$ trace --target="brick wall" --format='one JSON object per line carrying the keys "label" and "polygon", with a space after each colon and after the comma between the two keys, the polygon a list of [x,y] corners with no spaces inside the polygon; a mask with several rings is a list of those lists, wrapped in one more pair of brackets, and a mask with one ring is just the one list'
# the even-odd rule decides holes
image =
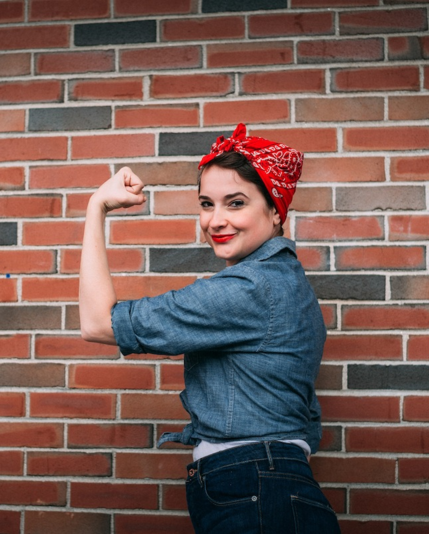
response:
{"label": "brick wall", "polygon": [[429,532],[429,334],[429,214],[429,48],[427,0],[399,0],[0,0],[0,298],[0,531],[4,534],[78,534],[191,533],[184,497],[184,467],[190,459],[190,450],[172,444],[159,451],[154,443],[163,430],[180,428],[187,419],[176,394],[183,388],[181,357],[131,356],[125,360],[114,347],[87,343],[80,339],[77,304],[79,259],[86,203],[92,191],[122,165],[129,165],[147,183],[148,206],[110,214],[107,225],[108,254],[120,300],[177,289],[221,267],[203,242],[198,228],[195,189],[196,163],[218,134],[231,132],[238,121],[246,122],[251,133],[282,141],[306,153],[304,172],[285,231],[298,242],[299,256],[320,299],[329,332],[318,388],[324,416],[322,451],[312,459],[312,467],[341,519],[343,534],[421,534]]}

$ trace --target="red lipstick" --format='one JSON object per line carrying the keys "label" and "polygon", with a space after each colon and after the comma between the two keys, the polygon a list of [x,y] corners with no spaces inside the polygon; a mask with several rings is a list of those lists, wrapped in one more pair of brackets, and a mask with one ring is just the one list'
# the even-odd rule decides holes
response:
{"label": "red lipstick", "polygon": [[235,234],[220,234],[218,235],[211,235],[212,240],[217,243],[225,243],[235,237]]}

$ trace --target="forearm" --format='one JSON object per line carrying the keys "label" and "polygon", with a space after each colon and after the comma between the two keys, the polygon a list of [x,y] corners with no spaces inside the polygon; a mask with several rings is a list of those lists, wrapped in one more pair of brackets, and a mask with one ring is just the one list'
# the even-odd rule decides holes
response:
{"label": "forearm", "polygon": [[100,342],[108,344],[116,344],[111,324],[111,309],[117,300],[108,264],[105,243],[105,233],[104,229],[106,213],[104,207],[92,197],[88,205],[83,242],[80,276],[79,303],[81,330],[83,338],[88,341]]}

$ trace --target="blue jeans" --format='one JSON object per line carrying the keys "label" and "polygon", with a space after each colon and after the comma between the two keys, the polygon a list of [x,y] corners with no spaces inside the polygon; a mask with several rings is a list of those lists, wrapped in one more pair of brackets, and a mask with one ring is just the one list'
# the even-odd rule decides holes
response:
{"label": "blue jeans", "polygon": [[203,458],[188,466],[187,491],[188,508],[196,534],[341,534],[336,516],[313,476],[308,462],[302,450],[296,445],[277,442],[252,443],[251,444],[229,449]]}

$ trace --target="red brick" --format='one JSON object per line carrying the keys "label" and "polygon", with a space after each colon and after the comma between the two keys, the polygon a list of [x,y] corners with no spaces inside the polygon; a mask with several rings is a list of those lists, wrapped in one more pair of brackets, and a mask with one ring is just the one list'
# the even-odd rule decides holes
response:
{"label": "red brick", "polygon": [[154,155],[154,134],[117,134],[115,135],[102,135],[80,136],[72,138],[72,158],[75,159],[136,157],[149,156]]}
{"label": "red brick", "polygon": [[10,279],[4,278],[6,279],[0,279],[0,302],[15,302],[18,300],[17,285],[17,279]]}
{"label": "red brick", "polygon": [[110,419],[114,417],[115,413],[116,394],[103,394],[99,393],[95,394],[77,393],[31,393],[30,398],[31,404],[30,411],[32,417],[51,417],[74,418],[89,418]]}
{"label": "red brick", "polygon": [[429,492],[424,490],[418,491],[407,490],[369,489],[352,489],[350,493],[350,514],[357,514],[398,515],[404,515],[427,516],[427,512],[429,505]]}
{"label": "red brick", "polygon": [[315,217],[298,218],[296,222],[296,235],[298,240],[327,240],[331,241],[344,240],[379,239],[383,237],[384,233],[382,221],[376,217],[324,217],[313,216]]}
{"label": "red brick", "polygon": [[321,391],[324,390],[341,390],[343,381],[343,367],[338,365],[339,366],[329,365],[322,365],[320,368],[315,385],[317,390]]}
{"label": "red brick", "polygon": [[377,182],[385,180],[384,158],[380,157],[348,157],[342,156],[339,158],[317,158],[307,157],[305,161],[302,178],[302,182]]}
{"label": "red brick", "polygon": [[321,457],[317,456],[311,459],[311,467],[315,478],[318,482],[353,483],[395,483],[395,471],[396,461],[393,459],[387,459],[359,457],[357,458]]}
{"label": "red brick", "polygon": [[388,60],[415,60],[422,59],[424,53],[422,49],[423,48],[423,44],[422,40],[415,36],[397,36],[388,38]]}
{"label": "red brick", "polygon": [[418,523],[413,521],[409,523],[401,522],[397,522],[397,534],[427,534],[428,524],[427,522],[423,523]]}
{"label": "red brick", "polygon": [[286,100],[274,99],[276,100],[266,99],[263,100],[234,100],[218,102],[209,102],[204,104],[203,114],[205,126],[228,124],[236,124],[240,122],[251,123],[265,123],[290,122],[289,102]]}
{"label": "red brick", "polygon": [[424,87],[425,89],[429,89],[429,67],[425,67],[423,73],[424,71]]}
{"label": "red brick", "polygon": [[408,340],[407,353],[407,360],[413,361],[414,360],[429,360],[429,336],[413,336],[411,335]]}
{"label": "red brick", "polygon": [[321,305],[321,309],[326,328],[335,328],[336,324],[336,309],[335,305]]}
{"label": "red brick", "polygon": [[399,398],[395,397],[373,397],[337,396],[319,396],[319,400],[322,407],[323,421],[352,421],[399,422]]}
{"label": "red brick", "polygon": [[21,530],[20,531],[21,513],[16,511],[12,511],[0,510],[0,524],[5,534],[20,534]]}
{"label": "red brick", "polygon": [[189,45],[191,46],[163,46],[151,48],[128,50],[119,50],[119,62],[121,71],[133,70],[181,68],[192,68],[201,66],[201,47]]}
{"label": "red brick", "polygon": [[25,110],[16,109],[18,110],[6,110],[0,111],[0,132],[21,132],[25,131]]}
{"label": "red brick", "polygon": [[346,13],[340,13],[339,25],[340,33],[346,35],[383,33],[387,33],[421,31],[427,30],[427,15],[424,9],[407,9],[383,10],[374,10],[358,11]]}
{"label": "red brick", "polygon": [[143,85],[142,78],[110,78],[108,79],[98,79],[96,80],[90,79],[70,81],[69,85],[69,100],[141,100],[143,96]]}
{"label": "red brick", "polygon": [[110,531],[110,515],[107,513],[84,513],[75,511],[71,512],[33,511],[25,510],[25,534],[39,534],[42,532],[46,534],[53,534],[58,531],[64,534],[100,534]]}
{"label": "red brick", "polygon": [[50,195],[44,196],[40,195],[24,196],[21,195],[17,196],[12,196],[0,198],[0,217],[13,217],[17,218],[22,217],[28,218],[39,217],[57,217],[61,216],[62,198],[60,195]]}
{"label": "red brick", "polygon": [[387,66],[389,67],[340,69],[332,72],[332,89],[335,91],[384,91],[397,90],[418,91],[420,87],[418,66]]}
{"label": "red brick", "polygon": [[353,151],[356,150],[416,150],[429,148],[429,127],[410,126],[406,127],[385,127],[363,128],[344,128],[344,149]]}
{"label": "red brick", "polygon": [[369,532],[373,532],[379,534],[391,534],[393,527],[391,522],[387,521],[383,521],[377,520],[373,521],[369,521],[347,520],[349,519],[341,520],[340,518],[339,523],[342,534],[368,534]]}
{"label": "red brick", "polygon": [[164,276],[150,275],[148,276],[135,277],[129,276],[119,276],[113,278],[113,283],[119,300],[130,300],[147,296],[149,297],[158,295],[174,289],[178,290],[194,282],[197,277],[189,276]]}
{"label": "red brick", "polygon": [[27,160],[35,161],[40,160],[65,160],[67,157],[67,137],[36,137],[34,138],[20,138],[0,139],[0,161],[17,161],[21,162]]}
{"label": "red brick", "polygon": [[425,268],[425,250],[423,247],[413,246],[402,247],[398,246],[391,247],[381,246],[372,246],[370,247],[339,247],[335,249],[336,261],[336,267],[340,270],[354,270],[389,269],[412,270]]}
{"label": "red brick", "polygon": [[[93,193],[74,193],[72,194],[67,194],[66,209],[66,217],[80,217],[85,216],[89,200]],[[149,210],[146,202],[144,204],[132,206],[128,208],[122,208],[114,210],[114,212],[109,213],[108,216],[147,214]]]}
{"label": "red brick", "polygon": [[324,350],[324,360],[398,360],[402,359],[402,337],[393,335],[352,335],[348,336],[342,335],[332,335],[327,338]]}
{"label": "red brick", "polygon": [[24,169],[21,167],[8,167],[4,168],[0,168],[0,190],[15,190],[24,189],[25,182]]}
{"label": "red brick", "polygon": [[[13,54],[3,54],[0,58],[0,72],[2,73],[2,77],[11,76],[16,76],[27,75],[31,73],[31,54],[27,53],[17,53]],[[0,34],[1,36],[1,29]]]}
{"label": "red brick", "polygon": [[155,75],[152,77],[151,92],[151,97],[156,98],[175,98],[190,97],[213,96],[224,96],[233,92],[233,81],[231,76],[227,74],[183,74],[179,75]]}
{"label": "red brick", "polygon": [[91,454],[85,453],[55,452],[28,452],[28,462],[27,473],[30,475],[71,476],[110,476],[112,471],[111,460],[111,455],[98,453]]}
{"label": "red brick", "polygon": [[5,50],[45,48],[69,47],[69,40],[70,28],[66,25],[48,25],[44,26],[22,26],[6,27],[0,28],[0,49]]}
{"label": "red brick", "polygon": [[293,45],[291,41],[274,41],[270,42],[262,42],[215,44],[207,46],[207,66],[213,68],[222,67],[268,65],[283,65],[293,63]]}
{"label": "red brick", "polygon": [[411,157],[392,157],[391,159],[390,172],[392,181],[429,181],[429,156],[416,156]]}
{"label": "red brick", "polygon": [[251,129],[248,135],[260,136],[280,142],[305,152],[332,152],[337,150],[337,134],[335,128],[292,128],[288,129],[271,130],[261,129]]}
{"label": "red brick", "polygon": [[103,448],[107,447],[122,448],[141,448],[150,447],[152,443],[152,434],[150,425],[131,424],[120,424],[70,424],[68,430],[68,447],[89,447],[93,448],[98,447]]}
{"label": "red brick", "polygon": [[[132,248],[122,248],[118,249],[107,249],[107,253],[108,261],[111,272],[139,272],[144,270],[144,254],[143,250]],[[61,265],[60,270],[62,273],[75,274],[79,272],[81,253],[81,249],[72,249],[68,248],[63,250],[61,256]]]}
{"label": "red brick", "polygon": [[0,392],[0,415],[3,417],[21,417],[25,415],[25,395],[22,393],[4,392]]}
{"label": "red brick", "polygon": [[391,281],[392,285],[392,298],[396,299],[415,300],[429,300],[429,285],[427,275],[416,275],[414,276],[404,276],[392,277]]}
{"label": "red brick", "polygon": [[163,105],[155,106],[135,107],[117,108],[115,112],[115,128],[121,128],[159,127],[176,126],[199,126],[199,110],[198,105],[188,105],[184,104],[175,106]]}
{"label": "red brick", "polygon": [[407,427],[355,427],[346,429],[346,450],[356,452],[386,452],[426,454],[429,450],[428,440],[429,432],[428,428],[407,426]]}
{"label": "red brick", "polygon": [[162,41],[208,40],[219,39],[244,38],[245,34],[245,28],[244,17],[231,15],[226,17],[216,17],[192,19],[175,19],[163,21],[162,28]]}
{"label": "red brick", "polygon": [[417,306],[411,305],[405,306],[392,305],[388,306],[345,306],[343,309],[343,327],[347,329],[378,329],[382,330],[401,329],[413,329],[426,328],[429,320],[429,307],[425,306]]}
{"label": "red brick", "polygon": [[157,485],[153,484],[146,484],[102,483],[87,483],[71,482],[71,506],[82,508],[133,509],[157,510],[158,506]]}
{"label": "red brick", "polygon": [[325,40],[303,41],[297,43],[297,53],[298,63],[319,63],[366,61],[379,61],[383,59],[383,41],[378,38],[367,38],[369,39]]}
{"label": "red brick", "polygon": [[154,367],[145,365],[127,365],[123,363],[116,365],[103,365],[99,363],[93,365],[88,364],[74,365],[69,366],[69,388],[108,389],[154,389],[155,385],[155,380]]}
{"label": "red brick", "polygon": [[22,299],[25,301],[65,301],[78,301],[79,283],[78,278],[48,278],[24,278],[22,282]]}
{"label": "red brick", "polygon": [[154,454],[142,453],[134,453],[118,452],[116,455],[116,477],[120,478],[159,479],[163,478],[174,479],[184,479],[187,475],[186,466],[192,462],[192,458],[189,454],[159,453]]}
{"label": "red brick", "polygon": [[338,451],[342,449],[342,444],[341,446],[342,438],[342,431],[341,427],[337,426],[330,427],[325,425],[323,428],[322,438],[319,445],[321,451]]}
{"label": "red brick", "polygon": [[45,387],[65,387],[65,366],[59,364],[55,364],[40,362],[36,363],[25,362],[27,363],[3,363],[1,369],[0,386],[32,388]]}
{"label": "red brick", "polygon": [[130,220],[122,221],[112,221],[111,227],[110,244],[174,244],[191,243],[195,241],[196,235],[195,220],[186,220],[174,219],[172,220],[142,220],[134,221]]}
{"label": "red brick", "polygon": [[36,74],[82,73],[99,72],[107,72],[114,71],[115,66],[114,61],[114,52],[110,50],[104,50],[100,51],[72,52],[41,53],[36,55]]}
{"label": "red brick", "polygon": [[10,481],[8,480],[0,480],[0,493],[2,496],[2,504],[7,505],[51,505],[64,506],[66,503],[66,483],[55,482],[19,480]]}
{"label": "red brick", "polygon": [[28,358],[30,355],[30,336],[26,334],[13,334],[15,335],[4,336],[0,336],[0,358]]}
{"label": "red brick", "polygon": [[315,122],[350,121],[379,121],[384,119],[384,102],[382,98],[374,97],[357,97],[347,98],[317,98],[297,99],[295,104],[296,108],[296,120],[299,122]]}
{"label": "red brick", "polygon": [[63,446],[63,438],[64,430],[62,424],[54,423],[15,423],[3,422],[0,428],[0,447],[23,447],[38,448],[42,447],[49,448],[58,448]]}
{"label": "red brick", "polygon": [[37,335],[35,343],[35,357],[40,359],[43,358],[64,359],[69,358],[75,359],[92,358],[112,358],[116,359],[118,356],[118,348],[114,346],[97,343],[89,343],[83,340],[80,336],[42,335]]}
{"label": "red brick", "polygon": [[390,217],[389,218],[389,236],[390,240],[398,240],[402,241],[415,240],[427,240],[429,236],[429,216],[425,215],[395,215]]}
{"label": "red brick", "polygon": [[30,188],[52,189],[97,187],[110,178],[111,174],[110,167],[106,164],[91,164],[87,165],[41,166],[30,168]]}
{"label": "red brick", "polygon": [[297,248],[297,252],[298,258],[305,270],[317,271],[322,270],[329,270],[329,252],[327,248],[321,247],[307,247],[301,246]]}
{"label": "red brick", "polygon": [[345,489],[335,488],[323,488],[322,491],[325,496],[328,500],[336,513],[345,513],[346,509],[345,507],[346,499]]}
{"label": "red brick", "polygon": [[11,0],[2,2],[0,14],[0,23],[13,22],[20,22],[24,20],[24,1],[22,0],[15,1]]}
{"label": "red brick", "polygon": [[429,480],[429,460],[426,458],[414,458],[410,459],[400,458],[398,462],[399,466],[399,482],[404,483],[427,483]]}
{"label": "red brick", "polygon": [[279,93],[301,93],[305,92],[316,93],[322,93],[325,89],[325,72],[321,69],[295,70],[283,70],[271,72],[271,71],[241,74],[241,89],[244,94]]}
{"label": "red brick", "polygon": [[157,533],[170,534],[190,534],[193,529],[189,516],[155,515],[125,515],[115,514],[115,534],[122,534],[138,533],[142,534]]}
{"label": "red brick", "polygon": [[309,212],[313,211],[318,212],[329,211],[333,211],[333,195],[331,187],[319,187],[305,188],[303,187],[298,189],[293,199],[290,209],[291,213],[295,211],[302,212]]}
{"label": "red brick", "polygon": [[31,0],[29,20],[54,20],[92,18],[100,18],[109,16],[110,12],[108,0],[91,0],[91,2],[77,2],[73,0]]}
{"label": "red brick", "polygon": [[81,244],[83,235],[84,223],[80,221],[56,221],[54,222],[34,222],[24,223],[23,228],[23,245],[56,245]]}
{"label": "red brick", "polygon": [[184,372],[183,365],[177,365],[163,364],[160,366],[161,372],[161,390],[180,390],[184,389]]}
{"label": "red brick", "polygon": [[121,417],[128,419],[182,419],[187,420],[189,416],[182,406],[181,402],[178,395],[170,394],[122,394]]}
{"label": "red brick", "polygon": [[0,103],[6,103],[35,102],[60,102],[62,99],[62,81],[40,80],[28,82],[11,82],[0,84]]}
{"label": "red brick", "polygon": [[181,485],[180,486],[176,485],[162,485],[162,509],[167,510],[187,510],[187,506],[185,486]]}
{"label": "red brick", "polygon": [[404,419],[408,421],[429,421],[429,397],[415,396],[406,396],[404,399]]}
{"label": "red brick", "polygon": [[299,35],[309,35],[334,34],[334,24],[333,13],[325,12],[318,12],[316,13],[306,12],[295,14],[284,14],[280,13],[264,15],[254,15],[249,17],[249,37],[261,37]]}
{"label": "red brick", "polygon": [[197,192],[194,190],[179,190],[177,191],[156,191],[154,194],[154,213],[160,215],[196,215],[200,212],[200,207],[198,203]]}
{"label": "red brick", "polygon": [[180,14],[193,12],[193,5],[192,0],[165,0],[161,3],[157,0],[146,0],[142,2],[139,0],[116,0],[115,5],[115,15],[119,16],[140,15],[167,14]]}

